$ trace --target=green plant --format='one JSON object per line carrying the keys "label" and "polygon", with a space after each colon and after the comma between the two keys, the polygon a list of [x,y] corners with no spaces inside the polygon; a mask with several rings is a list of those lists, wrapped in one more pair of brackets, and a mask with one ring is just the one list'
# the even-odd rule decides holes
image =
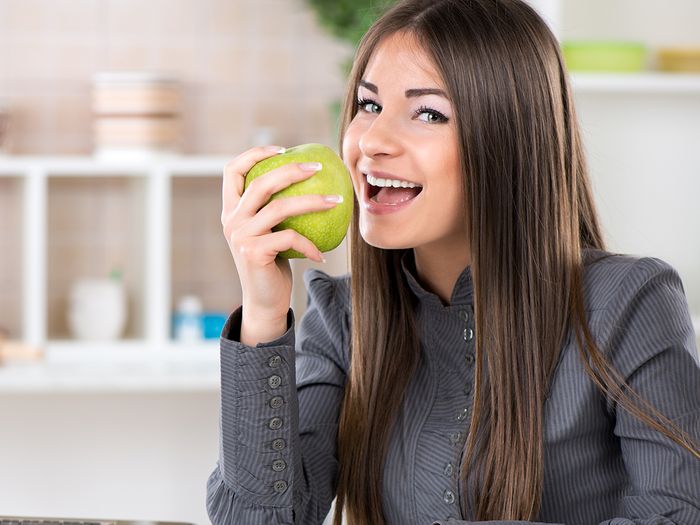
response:
{"label": "green plant", "polygon": [[316,11],[320,24],[324,27],[333,35],[356,46],[359,41],[372,23],[385,8],[394,3],[395,0],[307,0],[307,3]]}

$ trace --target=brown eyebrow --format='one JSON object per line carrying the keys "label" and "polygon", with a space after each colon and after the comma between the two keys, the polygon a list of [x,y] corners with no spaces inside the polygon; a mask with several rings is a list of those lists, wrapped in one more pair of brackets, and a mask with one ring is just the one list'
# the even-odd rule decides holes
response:
{"label": "brown eyebrow", "polygon": [[378,87],[375,85],[371,83],[361,79],[359,82],[360,86],[364,87],[372,92],[376,94],[378,94]]}
{"label": "brown eyebrow", "polygon": [[[448,98],[446,93],[443,90],[435,88],[419,88],[415,89],[409,89],[405,91],[405,96],[408,98],[412,98],[427,95],[436,95]],[[371,83],[364,80],[360,80],[359,85],[369,90],[378,95],[378,87]]]}

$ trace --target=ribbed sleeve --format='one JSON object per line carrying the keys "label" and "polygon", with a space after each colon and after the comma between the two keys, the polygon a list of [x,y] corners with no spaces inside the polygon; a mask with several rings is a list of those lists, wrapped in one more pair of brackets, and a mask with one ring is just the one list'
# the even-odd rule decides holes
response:
{"label": "ribbed sleeve", "polygon": [[222,333],[221,344],[221,420],[220,459],[207,482],[207,507],[212,523],[257,525],[280,524],[320,524],[326,516],[335,493],[337,462],[335,455],[338,415],[345,379],[343,342],[347,339],[343,331],[347,327],[345,308],[335,304],[338,281],[319,271],[307,271],[304,278],[308,293],[307,310],[300,324],[298,337],[295,337],[293,311],[288,311],[288,331],[277,340],[251,347],[239,343],[242,308],[237,309],[230,317]]}

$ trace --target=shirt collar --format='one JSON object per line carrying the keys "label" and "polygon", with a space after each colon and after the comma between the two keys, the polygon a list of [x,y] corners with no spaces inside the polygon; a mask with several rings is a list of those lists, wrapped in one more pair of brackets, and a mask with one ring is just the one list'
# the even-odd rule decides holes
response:
{"label": "shirt collar", "polygon": [[403,272],[410,287],[414,294],[422,304],[438,307],[442,309],[457,305],[467,305],[473,303],[473,286],[470,266],[467,266],[460,274],[453,289],[449,305],[443,305],[442,300],[435,294],[425,289],[418,281],[413,249],[409,249],[401,256],[401,264]]}

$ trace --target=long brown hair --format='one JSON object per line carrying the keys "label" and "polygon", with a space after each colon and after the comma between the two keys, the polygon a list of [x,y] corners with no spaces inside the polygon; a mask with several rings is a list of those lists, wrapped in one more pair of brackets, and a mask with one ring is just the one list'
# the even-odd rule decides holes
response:
{"label": "long brown hair", "polygon": [[[476,373],[471,421],[460,472],[465,492],[463,498],[476,520],[534,520],[540,511],[543,476],[543,407],[564,340],[572,329],[587,373],[600,390],[623,408],[700,458],[698,447],[687,434],[633,392],[597,348],[586,322],[583,292],[583,251],[587,248],[606,249],[592,195],[569,82],[556,39],[536,12],[521,0],[405,0],[394,6],[369,29],[358,47],[347,91],[341,123],[341,138],[358,109],[355,92],[372,53],[384,37],[403,30],[413,34],[432,58],[443,78],[455,111],[463,177],[463,191],[474,292]],[[401,271],[400,259],[406,250],[383,250],[367,244],[360,236],[356,204],[350,232],[352,316],[351,361],[340,418],[338,438],[339,474],[334,525],[340,525],[343,510],[352,525],[383,525],[381,484],[384,461],[394,421],[417,363],[420,349],[414,326],[414,299]]]}

